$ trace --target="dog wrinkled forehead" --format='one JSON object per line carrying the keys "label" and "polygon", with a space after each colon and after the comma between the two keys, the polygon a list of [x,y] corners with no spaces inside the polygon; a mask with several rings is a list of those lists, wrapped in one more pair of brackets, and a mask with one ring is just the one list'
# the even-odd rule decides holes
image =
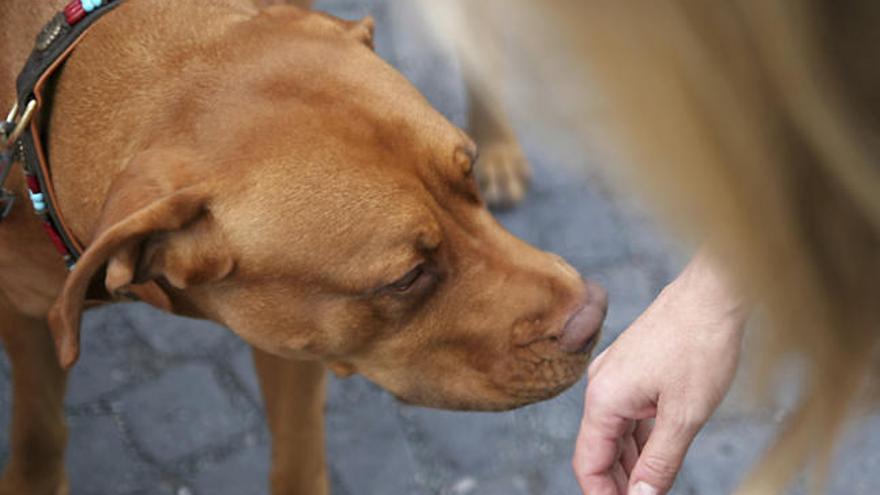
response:
{"label": "dog wrinkled forehead", "polygon": [[[300,161],[288,158],[252,162],[244,174],[229,178],[239,187],[236,192],[218,200],[214,208],[231,244],[246,258],[267,266],[285,259],[286,265],[294,268],[306,259],[313,267],[315,260],[326,259],[327,271],[339,266],[370,263],[371,258],[403,259],[413,254],[420,236],[437,233],[433,213],[426,206],[415,180],[365,164],[333,162],[331,156],[323,163],[313,155],[312,160]],[[285,247],[280,254],[276,248],[280,241]]]}
{"label": "dog wrinkled forehead", "polygon": [[[215,199],[219,222],[237,226],[228,229],[231,242],[247,252],[249,260],[270,254],[268,242],[282,240],[290,260],[325,257],[349,264],[363,256],[407,258],[419,237],[437,223],[440,207],[434,190],[451,181],[463,180],[473,161],[473,145],[463,133],[435,110],[409,81],[370,50],[351,40],[339,42],[339,29],[359,29],[357,24],[299,11],[300,18],[286,13],[280,27],[271,19],[254,22],[269,23],[269,33],[261,31],[262,40],[247,40],[231,58],[226,74],[234,84],[218,81],[219,99],[231,104],[204,106],[205,117],[196,128],[202,137],[218,144],[209,147],[229,177],[231,194]],[[228,133],[228,122],[238,122],[247,117],[248,124]]]}
{"label": "dog wrinkled forehead", "polygon": [[[453,134],[455,129],[404,76],[366,46],[372,43],[373,20],[368,18],[358,21],[345,21],[323,14],[286,7],[274,7],[245,23],[235,33],[236,51],[224,51],[212,66],[222,65],[224,70],[211,72],[217,80],[205,81],[202,74],[197,82],[208,94],[222,93],[230,110],[210,108],[216,127],[230,121],[271,119],[292,134],[304,127],[321,127],[324,132],[339,135],[347,132],[349,138],[384,127],[395,132],[407,126],[429,140],[439,133]],[[407,132],[396,132],[401,139],[407,137]],[[197,99],[205,100],[208,95],[202,95]],[[402,143],[391,141],[394,147]]]}

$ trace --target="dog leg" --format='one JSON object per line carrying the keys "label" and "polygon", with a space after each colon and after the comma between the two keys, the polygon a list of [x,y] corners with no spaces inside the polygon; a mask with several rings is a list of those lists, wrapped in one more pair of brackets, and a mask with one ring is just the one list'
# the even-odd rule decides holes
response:
{"label": "dog leg", "polygon": [[325,495],[329,493],[325,456],[323,411],[325,398],[325,367],[318,362],[285,360],[254,348],[253,353],[256,370],[259,377],[272,441],[271,494],[276,495],[300,494]]}
{"label": "dog leg", "polygon": [[44,320],[23,316],[6,304],[0,295],[0,335],[12,364],[13,398],[13,413],[11,423],[10,459],[0,479],[0,495],[66,495],[68,490],[63,461],[67,433],[62,406],[67,374],[60,368],[47,324]]}
{"label": "dog leg", "polygon": [[524,198],[531,176],[531,169],[505,113],[497,101],[493,91],[481,89],[478,82],[467,80],[470,107],[469,114],[469,132],[480,148],[480,156],[475,171],[484,198],[490,207],[508,208],[513,206]]}
{"label": "dog leg", "polygon": [[[503,60],[499,45],[498,34],[485,29],[471,20],[465,28],[473,43],[469,45],[459,44],[458,50],[478,49],[482,52],[479,60],[482,67],[480,71],[489,77],[480,77],[471,70],[465,70],[465,80],[469,102],[469,132],[480,148],[480,158],[474,170],[487,204],[492,207],[512,207],[524,197],[531,177],[531,169],[501,102],[503,71]],[[492,14],[485,2],[472,2],[468,7],[473,15],[471,19],[485,19]],[[460,52],[459,59],[466,60],[466,54]]]}

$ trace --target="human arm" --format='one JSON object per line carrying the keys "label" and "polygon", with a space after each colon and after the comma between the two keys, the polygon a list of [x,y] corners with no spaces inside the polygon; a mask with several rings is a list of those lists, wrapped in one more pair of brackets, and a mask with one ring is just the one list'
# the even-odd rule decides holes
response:
{"label": "human arm", "polygon": [[583,492],[590,495],[657,495],[666,493],[672,485],[691,442],[725,396],[736,370],[744,325],[748,312],[747,306],[707,252],[699,252],[674,281],[667,286],[643,314],[604,352],[590,366],[584,414],[572,464]]}

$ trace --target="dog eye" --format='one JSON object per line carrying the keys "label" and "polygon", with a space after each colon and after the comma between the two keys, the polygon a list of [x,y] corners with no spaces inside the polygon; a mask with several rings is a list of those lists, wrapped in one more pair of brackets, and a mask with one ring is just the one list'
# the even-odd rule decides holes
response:
{"label": "dog eye", "polygon": [[419,280],[422,279],[425,274],[424,267],[420,264],[413,269],[400,279],[387,287],[394,292],[403,293],[407,292],[414,287]]}

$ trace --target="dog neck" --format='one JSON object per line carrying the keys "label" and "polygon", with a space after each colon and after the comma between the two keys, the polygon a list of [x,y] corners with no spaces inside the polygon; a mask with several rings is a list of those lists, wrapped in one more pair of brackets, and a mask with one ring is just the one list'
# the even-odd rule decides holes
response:
{"label": "dog neck", "polygon": [[59,11],[65,6],[65,0],[34,1],[30,0],[7,0],[0,12],[0,39],[0,44],[3,48],[0,52],[0,77],[4,77],[0,87],[0,95],[4,109],[9,108],[14,100],[15,79],[17,75],[34,46],[34,39],[41,28]]}
{"label": "dog neck", "polygon": [[[52,178],[57,194],[57,205],[75,236],[83,242],[90,240],[105,196],[115,178],[134,154],[150,146],[161,145],[164,137],[178,138],[185,125],[187,98],[192,90],[183,86],[193,80],[184,75],[193,53],[214,42],[241,21],[258,13],[251,2],[241,1],[149,2],[129,0],[94,26],[58,74],[55,89],[51,96],[51,114],[47,115],[49,132],[46,146],[52,161]],[[10,49],[2,55],[2,72],[10,83],[4,86],[4,102],[11,102],[13,82],[33,44],[35,33],[66,3],[14,1],[9,13],[4,11],[4,25],[18,26],[11,38]],[[161,25],[161,30],[144,27]]]}

